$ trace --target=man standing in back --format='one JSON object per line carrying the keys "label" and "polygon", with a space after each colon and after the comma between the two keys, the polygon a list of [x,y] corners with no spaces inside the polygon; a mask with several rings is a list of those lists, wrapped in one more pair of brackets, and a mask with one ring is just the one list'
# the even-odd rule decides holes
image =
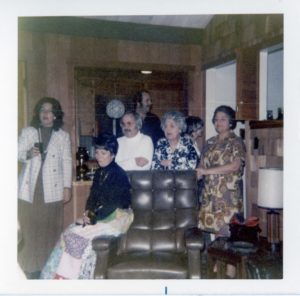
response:
{"label": "man standing in back", "polygon": [[154,150],[152,141],[150,137],[140,132],[142,124],[142,120],[139,114],[131,111],[127,111],[123,116],[120,123],[124,136],[117,138],[119,146],[118,152],[116,156],[116,163],[120,166],[126,171],[131,170],[148,170],[150,169]]}
{"label": "man standing in back", "polygon": [[141,90],[135,94],[133,101],[134,101],[134,107],[136,112],[141,116],[142,120],[142,126],[140,131],[144,134],[149,136],[152,139],[154,147],[156,147],[156,143],[160,138],[164,137],[164,134],[161,128],[161,124],[160,120],[157,115],[153,114],[155,113],[150,112],[152,107],[152,101],[149,92],[146,90]]}

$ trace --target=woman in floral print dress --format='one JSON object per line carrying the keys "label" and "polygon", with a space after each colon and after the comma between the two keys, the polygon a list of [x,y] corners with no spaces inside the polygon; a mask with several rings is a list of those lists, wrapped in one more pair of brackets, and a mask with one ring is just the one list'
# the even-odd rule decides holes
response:
{"label": "woman in floral print dress", "polygon": [[202,204],[199,216],[199,228],[213,233],[217,236],[229,236],[229,224],[230,220],[235,213],[241,213],[243,210],[243,191],[242,180],[243,170],[245,163],[245,146],[241,138],[235,135],[232,130],[236,127],[235,116],[235,112],[230,106],[219,106],[214,113],[212,121],[218,134],[207,141],[202,151],[200,167],[197,170],[198,179],[204,177],[204,188],[202,198]]}
{"label": "woman in floral print dress", "polygon": [[157,170],[184,170],[195,169],[197,164],[198,158],[196,151],[190,138],[184,137],[180,135],[185,132],[186,128],[185,118],[181,112],[175,111],[168,111],[163,116],[161,125],[165,135],[165,138],[161,138],[158,142],[154,154],[152,162],[152,169]]}

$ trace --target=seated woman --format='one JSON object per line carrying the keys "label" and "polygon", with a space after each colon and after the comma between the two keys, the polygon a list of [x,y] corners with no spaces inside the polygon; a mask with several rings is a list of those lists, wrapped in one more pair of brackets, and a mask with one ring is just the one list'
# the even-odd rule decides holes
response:
{"label": "seated woman", "polygon": [[175,111],[170,111],[163,114],[161,125],[165,135],[165,138],[161,138],[158,142],[154,154],[152,162],[152,169],[159,170],[182,170],[195,169],[197,164],[197,154],[194,147],[192,141],[188,138],[180,135],[185,132],[186,128],[185,118],[181,112]]}
{"label": "seated woman", "polygon": [[118,142],[114,136],[108,134],[104,134],[97,139],[95,147],[96,152],[95,156],[99,166],[95,174],[89,197],[86,203],[85,211],[81,220],[76,223],[72,224],[62,233],[61,237],[49,258],[41,274],[41,279],[89,279],[93,277],[96,260],[96,255],[92,248],[92,241],[96,236],[103,235],[108,235],[117,236],[127,231],[133,220],[133,212],[129,209],[131,196],[130,193],[130,184],[127,175],[124,170],[115,163],[114,159],[118,149]]}

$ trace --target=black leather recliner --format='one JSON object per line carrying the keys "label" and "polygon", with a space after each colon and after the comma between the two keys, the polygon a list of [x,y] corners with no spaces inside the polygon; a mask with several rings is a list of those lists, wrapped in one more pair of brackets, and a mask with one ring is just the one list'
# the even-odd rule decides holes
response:
{"label": "black leather recliner", "polygon": [[197,194],[197,186],[196,175],[194,171],[132,171],[128,173],[132,188],[132,208],[134,212],[134,220],[127,233],[119,237],[98,237],[93,240],[93,247],[97,254],[97,262],[94,277],[98,279],[174,279],[201,278],[200,269],[200,253],[204,248],[204,244],[201,231],[197,228],[197,220],[199,205]]}

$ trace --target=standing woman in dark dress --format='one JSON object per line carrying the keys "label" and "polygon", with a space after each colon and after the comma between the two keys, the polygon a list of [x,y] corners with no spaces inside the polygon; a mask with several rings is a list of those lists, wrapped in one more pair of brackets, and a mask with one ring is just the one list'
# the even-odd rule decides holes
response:
{"label": "standing woman in dark dress", "polygon": [[45,97],[38,101],[34,110],[34,115],[32,120],[30,126],[23,129],[19,138],[18,147],[18,159],[23,165],[19,178],[18,205],[18,217],[23,238],[23,242],[18,253],[18,260],[27,277],[31,279],[39,278],[39,274],[53,248],[63,229],[63,202],[70,199],[71,177],[72,166],[70,140],[69,134],[61,129],[63,122],[63,112],[59,103],[55,98]]}

